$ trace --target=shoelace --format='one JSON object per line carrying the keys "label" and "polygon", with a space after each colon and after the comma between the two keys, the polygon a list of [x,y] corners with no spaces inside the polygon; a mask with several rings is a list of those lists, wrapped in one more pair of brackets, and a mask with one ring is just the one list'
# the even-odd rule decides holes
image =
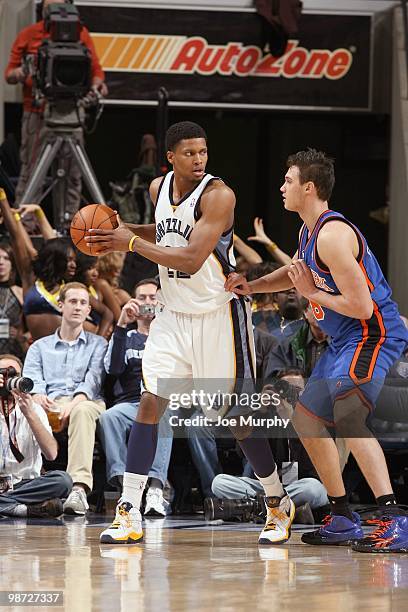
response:
{"label": "shoelace", "polygon": [[375,540],[379,540],[383,539],[382,537],[385,533],[389,527],[392,522],[393,519],[389,518],[391,519],[374,519],[373,518],[372,523],[376,523],[378,524],[378,528],[373,532],[372,533],[367,535],[367,539],[368,538]]}
{"label": "shoelace", "polygon": [[322,525],[323,527],[327,527],[331,522],[333,520],[333,516],[331,514],[327,514],[322,520]]}
{"label": "shoelace", "polygon": [[286,520],[288,517],[287,513],[283,511],[279,510],[279,508],[268,508],[268,514],[270,513],[271,516],[268,516],[267,526],[266,524],[267,529],[276,529],[276,524],[272,521],[275,519],[282,521]]}

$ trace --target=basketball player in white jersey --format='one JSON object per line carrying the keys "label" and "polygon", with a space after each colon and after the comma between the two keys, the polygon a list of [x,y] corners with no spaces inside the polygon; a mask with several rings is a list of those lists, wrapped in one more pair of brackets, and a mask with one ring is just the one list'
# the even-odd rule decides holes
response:
{"label": "basketball player in white jersey", "polygon": [[[155,205],[155,225],[140,226],[120,224],[116,230],[90,230],[87,242],[99,245],[98,255],[113,251],[133,251],[158,264],[161,288],[157,296],[160,305],[151,327],[142,362],[144,390],[138,414],[129,438],[126,471],[124,475],[123,490],[112,525],[101,534],[101,543],[129,544],[141,541],[143,536],[139,509],[148,474],[155,455],[158,423],[170,398],[193,389],[192,381],[214,379],[225,387],[221,391],[232,392],[237,382],[254,378],[254,347],[249,302],[224,289],[226,278],[236,267],[232,249],[235,199],[234,193],[222,180],[207,173],[207,138],[203,129],[195,123],[181,122],[170,127],[166,135],[167,157],[174,170],[153,181],[150,188],[151,199]],[[234,432],[244,453],[265,489],[267,520],[259,538],[260,544],[278,544],[288,540],[295,510],[294,505],[282,487],[268,441],[241,429]],[[221,405],[223,413],[229,408]]]}

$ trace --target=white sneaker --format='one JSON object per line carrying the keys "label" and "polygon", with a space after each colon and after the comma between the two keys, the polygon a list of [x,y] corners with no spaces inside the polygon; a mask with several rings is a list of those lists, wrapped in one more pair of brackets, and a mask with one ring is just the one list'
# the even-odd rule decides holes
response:
{"label": "white sneaker", "polygon": [[146,497],[146,501],[144,513],[144,516],[151,516],[164,517],[169,514],[171,514],[171,507],[168,501],[165,500],[163,496],[163,492],[160,488],[156,487],[150,487],[147,492]]}
{"label": "white sneaker", "polygon": [[86,494],[84,490],[80,487],[74,487],[66,500],[63,505],[63,511],[65,514],[78,515],[85,515],[89,507]]}
{"label": "white sneaker", "polygon": [[266,524],[259,536],[259,544],[265,544],[272,545],[281,544],[285,542],[289,539],[291,531],[291,527],[295,514],[295,505],[286,493],[282,498],[278,497],[265,497],[265,501],[267,512]]}
{"label": "white sneaker", "polygon": [[143,541],[143,532],[141,524],[141,513],[130,503],[120,499],[116,509],[116,513],[115,518],[111,526],[104,530],[100,536],[100,543],[105,544],[131,544]]}

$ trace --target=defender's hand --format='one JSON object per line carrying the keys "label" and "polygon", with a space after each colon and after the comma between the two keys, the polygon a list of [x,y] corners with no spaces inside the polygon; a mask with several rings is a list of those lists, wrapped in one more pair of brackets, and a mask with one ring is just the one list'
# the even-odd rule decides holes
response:
{"label": "defender's hand", "polygon": [[127,252],[128,250],[130,240],[134,235],[120,219],[118,215],[117,218],[119,225],[116,229],[103,230],[105,229],[89,229],[87,234],[85,236],[85,242],[89,245],[94,245],[96,251],[95,255],[104,255],[116,251]]}
{"label": "defender's hand", "polygon": [[310,269],[304,261],[300,259],[293,261],[288,271],[288,275],[294,286],[304,297],[310,300],[316,297],[317,289],[313,279],[313,276]]}
{"label": "defender's hand", "polygon": [[251,290],[248,282],[245,276],[233,272],[229,274],[227,279],[224,285],[225,290],[228,291],[233,292],[239,295],[247,295],[251,294]]}

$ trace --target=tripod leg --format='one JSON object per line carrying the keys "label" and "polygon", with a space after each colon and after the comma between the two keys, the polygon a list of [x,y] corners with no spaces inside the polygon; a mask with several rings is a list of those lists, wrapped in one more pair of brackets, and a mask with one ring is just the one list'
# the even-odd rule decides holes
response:
{"label": "tripod leg", "polygon": [[89,190],[90,194],[94,201],[94,203],[104,203],[105,199],[101,190],[94,172],[88,157],[84,149],[81,144],[75,141],[71,137],[67,141],[80,168],[86,184]]}
{"label": "tripod leg", "polygon": [[46,143],[35,166],[32,174],[28,182],[23,195],[19,203],[21,205],[28,203],[32,203],[32,200],[35,195],[41,188],[43,184],[49,168],[51,164],[56,157],[59,149],[62,143],[62,138],[55,138],[55,141]]}
{"label": "tripod leg", "polygon": [[64,231],[66,224],[65,214],[66,212],[67,182],[67,177],[65,169],[61,165],[61,161],[58,157],[54,162],[53,173],[53,183],[52,194],[54,227],[60,232]]}

